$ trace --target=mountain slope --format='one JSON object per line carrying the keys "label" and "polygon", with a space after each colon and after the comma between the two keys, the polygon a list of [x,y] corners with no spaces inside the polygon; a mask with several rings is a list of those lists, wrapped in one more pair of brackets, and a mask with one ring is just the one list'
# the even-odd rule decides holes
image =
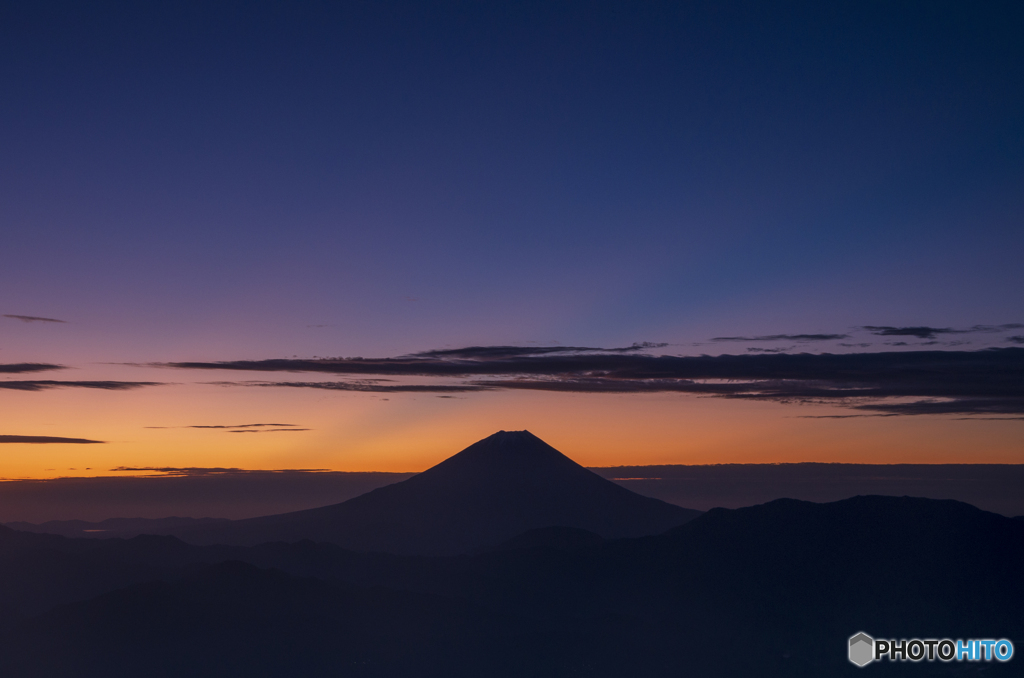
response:
{"label": "mountain slope", "polygon": [[235,522],[211,528],[176,532],[183,540],[199,544],[218,543],[248,545],[267,542],[307,539],[329,542],[357,550],[427,555],[450,555],[500,543],[531,529],[558,526],[585,529],[607,538],[652,535],[682,524],[700,513],[636,494],[589,471],[527,431],[501,432],[486,438],[432,468],[409,479],[332,506]]}

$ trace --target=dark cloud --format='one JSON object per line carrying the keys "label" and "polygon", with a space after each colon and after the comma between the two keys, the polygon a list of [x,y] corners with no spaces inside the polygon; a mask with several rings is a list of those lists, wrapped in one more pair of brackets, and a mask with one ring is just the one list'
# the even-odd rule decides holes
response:
{"label": "dark cloud", "polygon": [[1024,344],[1024,335],[1016,335],[1007,337],[1007,341],[1008,340],[1015,343]]}
{"label": "dark cloud", "polygon": [[919,400],[910,402],[882,403],[874,403],[855,405],[854,409],[897,415],[938,415],[961,414],[1016,415],[1024,413],[1024,396],[1015,398],[960,398]]}
{"label": "dark cloud", "polygon": [[755,353],[783,353],[793,349],[793,347],[765,348],[757,347],[746,348],[746,352]]}
{"label": "dark cloud", "polygon": [[66,367],[61,365],[34,363],[16,363],[14,364],[0,364],[0,373],[28,373],[55,370],[66,369]]}
{"label": "dark cloud", "polygon": [[923,339],[931,339],[940,334],[960,333],[960,331],[949,328],[936,328],[923,326],[917,327],[868,326],[862,328],[869,331],[873,334],[881,336],[911,336]]}
{"label": "dark cloud", "polygon": [[66,321],[50,318],[11,314],[4,314],[4,317],[19,320],[28,323],[38,322],[59,323],[66,323]]}
{"label": "dark cloud", "polygon": [[113,381],[69,381],[36,380],[32,381],[0,381],[0,389],[8,389],[26,391],[38,391],[59,388],[84,388],[106,390],[129,390],[149,386],[164,385],[160,382],[135,382]]}
{"label": "dark cloud", "polygon": [[765,341],[793,341],[804,342],[829,341],[849,338],[848,334],[781,334],[777,335],[771,335],[748,337],[739,336],[731,337],[716,337],[711,339],[711,341],[718,342],[742,342]]}
{"label": "dark cloud", "polygon": [[997,325],[975,325],[967,329],[939,328],[924,326],[901,327],[885,326],[863,326],[862,329],[868,330],[873,334],[881,336],[910,336],[922,339],[935,339],[938,335],[947,334],[991,333],[1002,332],[1023,327],[1024,325],[1016,323]]}
{"label": "dark cloud", "polygon": [[102,444],[106,441],[100,441],[87,439],[45,436],[0,435],[0,443],[20,443],[43,444]]}
{"label": "dark cloud", "polygon": [[275,423],[257,423],[253,424],[247,424],[231,426],[227,425],[198,425],[188,426],[184,428],[203,429],[249,429],[272,428],[279,428],[294,427],[298,425],[285,423],[281,424]]}
{"label": "dark cloud", "polygon": [[630,353],[669,346],[667,343],[637,342],[628,347],[610,348],[549,346],[543,347],[484,346],[467,347],[463,348],[434,350],[415,353],[409,357],[476,360],[483,360],[556,354],[593,353]]}
{"label": "dark cloud", "polygon": [[463,378],[460,384],[389,384],[374,380],[355,381],[217,382],[226,385],[303,388],[376,393],[458,393],[497,390],[529,390],[588,393],[640,393],[673,392],[737,399],[755,399],[789,403],[824,403],[893,414],[1007,413],[1024,411],[1024,348],[994,348],[975,351],[913,351],[839,354],[779,353],[709,356],[655,356],[638,353],[557,353],[504,356],[488,359],[412,358],[250,361],[215,363],[177,363],[173,367],[199,369],[249,369],[328,372],[343,374]]}
{"label": "dark cloud", "polygon": [[598,393],[647,393],[674,392],[722,396],[740,394],[750,389],[749,385],[738,383],[734,384],[708,383],[685,379],[629,379],[598,377],[548,377],[539,379],[533,378],[518,378],[488,381],[473,381],[474,385],[487,390],[533,390],[559,392]]}
{"label": "dark cloud", "polygon": [[1016,329],[1024,328],[1024,324],[1016,323],[1008,323],[1010,324],[994,325],[973,325],[967,332],[983,332],[988,333],[1001,332]]}

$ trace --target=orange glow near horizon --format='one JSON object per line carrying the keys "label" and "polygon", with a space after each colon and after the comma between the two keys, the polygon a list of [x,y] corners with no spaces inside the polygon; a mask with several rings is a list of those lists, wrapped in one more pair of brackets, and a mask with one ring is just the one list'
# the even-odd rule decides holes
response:
{"label": "orange glow near horizon", "polygon": [[[115,467],[235,467],[249,469],[325,469],[343,471],[422,471],[498,430],[528,429],[584,466],[676,464],[819,462],[874,463],[1024,463],[1020,421],[972,421],[926,416],[819,419],[806,417],[848,412],[833,407],[732,400],[673,394],[625,395],[503,391],[441,397],[430,394],[376,394],[333,392],[310,389],[229,387],[200,383],[184,383],[127,391],[56,390],[32,393],[0,391],[0,403],[10,434],[83,438],[106,441],[102,444],[3,444],[0,479],[109,475]],[[308,432],[233,433],[220,429],[195,429],[188,426],[236,425],[256,423],[292,424]],[[152,374],[134,379],[156,379]]]}

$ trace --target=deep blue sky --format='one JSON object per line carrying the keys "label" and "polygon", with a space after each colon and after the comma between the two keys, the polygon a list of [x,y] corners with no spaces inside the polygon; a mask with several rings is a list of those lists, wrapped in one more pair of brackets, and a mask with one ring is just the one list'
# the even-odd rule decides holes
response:
{"label": "deep blue sky", "polygon": [[262,314],[277,324],[353,326],[330,339],[369,352],[381,341],[398,350],[483,341],[615,342],[688,339],[728,332],[839,330],[854,324],[1012,322],[1020,312],[1024,122],[1024,24],[1019,3],[32,3],[5,3],[0,18],[0,192],[6,257],[0,277],[6,312],[123,324],[125,314],[174,334],[186,326],[250,326]]}
{"label": "deep blue sky", "polygon": [[[465,2],[0,2],[0,314],[55,318],[64,324],[0,318],[0,363],[35,361],[75,366],[91,378],[113,378],[96,365],[106,362],[225,360],[323,356],[389,356],[444,347],[528,343],[610,347],[662,341],[678,354],[743,352],[747,345],[706,343],[713,337],[848,332],[871,350],[890,350],[858,326],[966,327],[1024,322],[1024,5],[1018,2]],[[1013,344],[1008,330],[966,338],[975,347]],[[831,342],[814,350],[860,351]]]}

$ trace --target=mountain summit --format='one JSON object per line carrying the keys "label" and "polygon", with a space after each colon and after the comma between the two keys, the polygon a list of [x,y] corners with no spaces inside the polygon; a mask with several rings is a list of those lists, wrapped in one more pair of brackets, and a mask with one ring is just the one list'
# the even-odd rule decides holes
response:
{"label": "mountain summit", "polygon": [[665,531],[697,516],[700,512],[639,495],[601,477],[579,465],[528,431],[501,431],[474,444],[437,465],[413,477],[335,505],[315,509],[238,521],[211,529],[183,531],[177,536],[194,543],[254,544],[271,541],[295,541],[303,539],[330,542],[355,550],[427,555],[460,554],[506,541],[529,530],[555,526],[585,529],[607,538],[644,536]]}

